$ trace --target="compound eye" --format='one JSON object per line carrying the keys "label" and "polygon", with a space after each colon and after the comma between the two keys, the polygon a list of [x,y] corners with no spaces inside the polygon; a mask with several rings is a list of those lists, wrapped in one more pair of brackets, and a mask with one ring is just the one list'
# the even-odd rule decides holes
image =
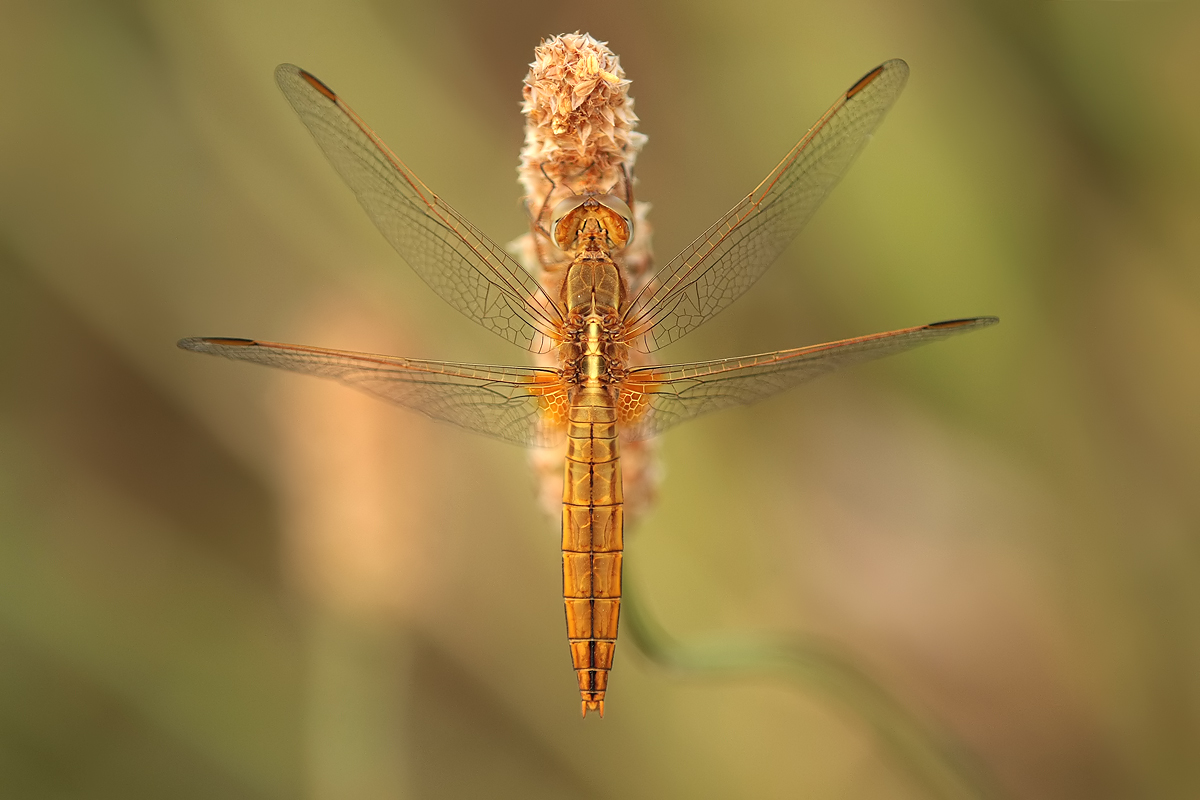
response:
{"label": "compound eye", "polygon": [[634,221],[634,215],[627,203],[620,198],[614,195],[609,194],[595,197],[596,201],[603,206],[614,212],[623,218],[627,226],[627,240],[633,239]]}
{"label": "compound eye", "polygon": [[560,230],[560,223],[572,212],[581,206],[587,199],[587,195],[580,195],[567,198],[554,207],[551,216],[550,228],[555,244],[564,250],[568,248],[571,242],[573,232],[564,228]]}

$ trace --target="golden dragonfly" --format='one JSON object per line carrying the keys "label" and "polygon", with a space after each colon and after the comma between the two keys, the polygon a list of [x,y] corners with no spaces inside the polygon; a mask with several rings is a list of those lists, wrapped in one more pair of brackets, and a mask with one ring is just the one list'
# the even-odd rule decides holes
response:
{"label": "golden dragonfly", "polygon": [[420,181],[336,93],[298,66],[280,65],[274,75],[286,98],[384,237],[439,296],[477,323],[533,353],[554,353],[557,367],[472,365],[366,354],[238,338],[187,338],[178,343],[184,349],[336,379],[386,400],[476,432],[523,445],[566,445],[562,517],[564,600],[571,656],[577,673],[583,713],[602,710],[616,642],[621,593],[623,514],[620,444],[645,439],[701,414],[758,400],[838,369],[997,323],[993,316],[953,320],[789,350],[686,364],[639,366],[631,363],[631,351],[651,352],[674,342],[716,315],[747,290],[792,240],[859,153],[904,86],[909,71],[904,61],[890,60],[871,71],[847,90],[757,187],[640,287],[632,289],[621,256],[633,233],[632,180],[625,179],[623,197],[592,191],[573,196],[531,217],[534,233],[555,244],[569,260],[559,294],[545,290],[533,275]]}

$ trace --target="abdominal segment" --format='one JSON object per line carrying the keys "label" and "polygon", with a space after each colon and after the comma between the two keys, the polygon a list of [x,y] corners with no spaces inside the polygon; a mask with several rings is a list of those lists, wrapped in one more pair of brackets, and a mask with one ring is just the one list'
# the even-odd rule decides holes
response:
{"label": "abdominal segment", "polygon": [[620,595],[623,524],[623,505],[615,410],[606,389],[582,388],[570,410],[563,501],[563,567],[565,611],[573,665],[577,672],[584,716],[588,710],[598,710],[603,716],[603,700],[617,635]]}

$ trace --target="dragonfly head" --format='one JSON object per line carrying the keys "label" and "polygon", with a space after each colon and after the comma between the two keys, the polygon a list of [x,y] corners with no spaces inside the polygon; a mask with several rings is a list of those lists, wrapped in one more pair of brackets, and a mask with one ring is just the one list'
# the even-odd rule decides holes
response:
{"label": "dragonfly head", "polygon": [[552,212],[550,229],[556,245],[565,252],[570,252],[578,247],[576,242],[589,220],[594,220],[605,233],[614,248],[619,249],[627,245],[633,234],[633,213],[625,202],[614,195],[583,194],[568,198],[559,203]]}

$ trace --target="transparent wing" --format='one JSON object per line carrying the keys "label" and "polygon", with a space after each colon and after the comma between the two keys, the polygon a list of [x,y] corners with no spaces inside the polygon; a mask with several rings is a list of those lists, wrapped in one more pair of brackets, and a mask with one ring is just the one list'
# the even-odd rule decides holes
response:
{"label": "transparent wing", "polygon": [[563,315],[533,277],[486,236],[429,190],[388,148],[346,103],[314,77],[289,63],[276,68],[276,82],[337,171],[354,192],[370,218],[393,247],[442,298],[464,314],[513,343],[535,352],[548,352],[554,345]]}
{"label": "transparent wing", "polygon": [[556,421],[566,418],[567,391],[554,370],[539,368],[485,366],[437,362],[349,352],[298,345],[225,338],[187,338],[178,343],[181,348],[334,379],[433,418],[516,444],[548,446],[560,439],[562,428]]}
{"label": "transparent wing", "polygon": [[905,351],[917,346],[995,324],[999,321],[995,316],[949,321],[773,353],[680,365],[645,367],[631,370],[621,387],[622,432],[625,437],[636,440],[650,437],[693,417],[733,406],[751,403],[841,368]]}
{"label": "transparent wing", "polygon": [[909,73],[905,62],[897,59],[886,62],[862,78],[831,107],[759,186],[656,274],[630,302],[623,314],[627,342],[648,353],[673,342],[719,313],[751,286],[794,238],[860,152],[901,91]]}

